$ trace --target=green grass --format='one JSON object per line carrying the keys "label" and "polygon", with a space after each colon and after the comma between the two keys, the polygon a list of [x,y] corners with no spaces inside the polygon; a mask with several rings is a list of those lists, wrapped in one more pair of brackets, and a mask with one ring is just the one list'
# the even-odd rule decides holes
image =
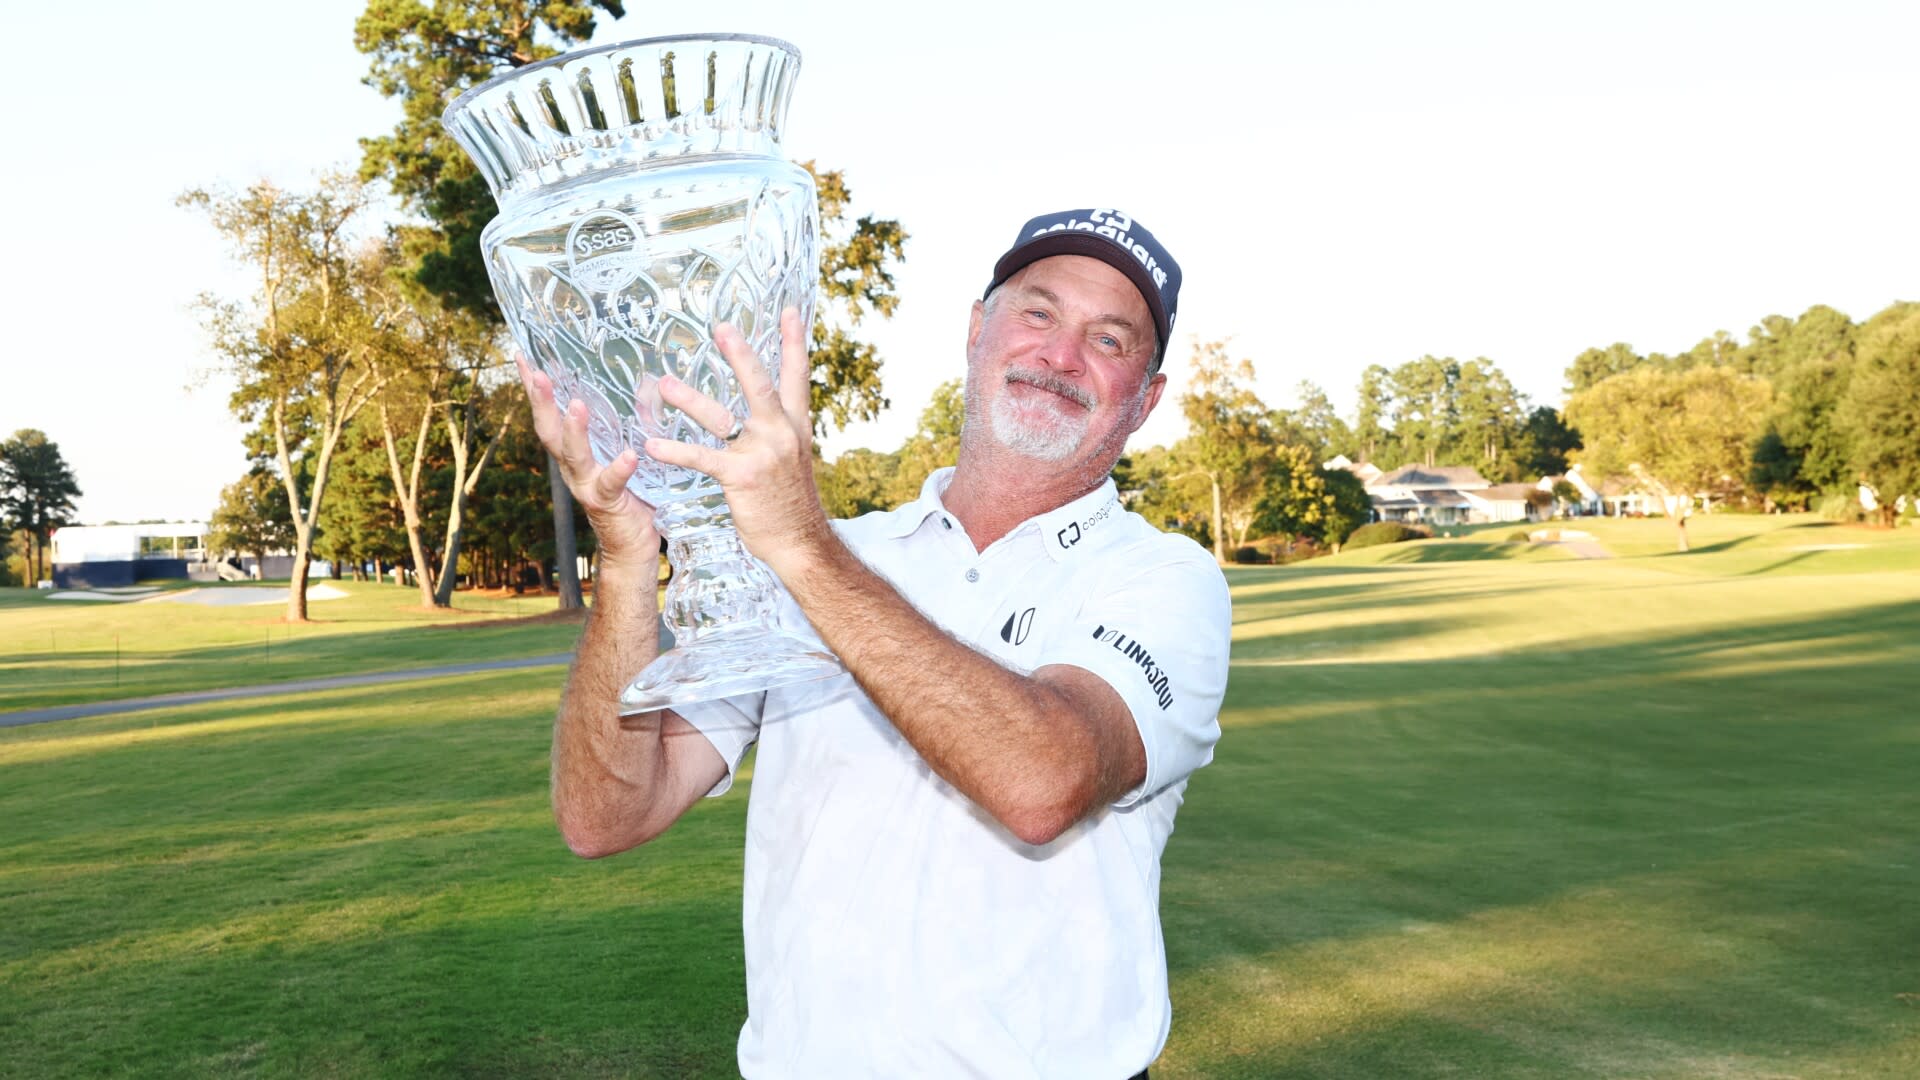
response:
{"label": "green grass", "polygon": [[[1675,574],[1659,552],[1589,562],[1538,551],[1513,558],[1474,538],[1395,547],[1460,549],[1472,556],[1385,561],[1377,548],[1292,567],[1234,569],[1235,661],[1217,760],[1193,780],[1166,857],[1162,901],[1176,1017],[1155,1077],[1908,1078],[1920,1069],[1920,572],[1743,571],[1735,558],[1795,547],[1771,529]],[[545,746],[560,670],[544,669],[0,730],[0,1060],[7,1075],[727,1076],[744,1007],[738,921],[744,798],[705,801],[655,845],[594,864],[567,855],[547,818]]]}
{"label": "green grass", "polygon": [[371,583],[327,582],[350,593],[349,598],[309,601],[310,624],[290,625],[281,620],[283,604],[213,607],[167,602],[60,601],[32,589],[0,589],[0,712],[81,702],[559,652],[568,649],[579,631],[576,623],[514,624],[503,620],[553,611],[553,598],[456,594],[454,611],[423,610],[416,591]]}

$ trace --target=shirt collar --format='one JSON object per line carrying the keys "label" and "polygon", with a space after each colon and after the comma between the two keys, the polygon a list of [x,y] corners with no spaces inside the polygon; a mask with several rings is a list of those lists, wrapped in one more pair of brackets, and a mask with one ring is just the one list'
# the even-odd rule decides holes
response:
{"label": "shirt collar", "polygon": [[[1009,536],[1033,528],[1050,555],[1057,561],[1098,546],[1093,537],[1111,532],[1110,528],[1103,529],[1120,510],[1116,485],[1109,476],[1098,488],[1068,503],[1030,519],[1014,529]],[[930,516],[948,514],[942,498],[953,477],[955,467],[949,466],[933,471],[925,481],[918,498],[894,511],[886,535],[893,538],[904,538],[918,531]]]}

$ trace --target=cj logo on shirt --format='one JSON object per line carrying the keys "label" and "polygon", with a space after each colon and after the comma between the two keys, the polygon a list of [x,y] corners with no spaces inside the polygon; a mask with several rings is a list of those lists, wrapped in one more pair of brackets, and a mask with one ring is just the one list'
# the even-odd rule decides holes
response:
{"label": "cj logo on shirt", "polygon": [[1093,633],[1094,639],[1107,643],[1141,668],[1150,687],[1154,690],[1160,707],[1163,711],[1169,708],[1173,699],[1166,672],[1158,666],[1143,645],[1116,630],[1109,630],[1103,625],[1097,627]]}

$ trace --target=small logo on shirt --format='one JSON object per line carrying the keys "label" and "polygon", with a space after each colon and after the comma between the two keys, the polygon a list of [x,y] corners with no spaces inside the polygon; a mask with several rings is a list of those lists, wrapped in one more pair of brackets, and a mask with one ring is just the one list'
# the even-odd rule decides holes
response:
{"label": "small logo on shirt", "polygon": [[1076,545],[1085,534],[1108,517],[1113,509],[1118,504],[1116,500],[1109,501],[1083,521],[1077,522],[1070,522],[1056,534],[1056,540],[1062,549],[1069,549]]}
{"label": "small logo on shirt", "polygon": [[1094,638],[1110,645],[1141,668],[1163,711],[1169,708],[1173,698],[1169,685],[1167,673],[1157,665],[1143,645],[1116,630],[1109,630],[1101,624],[1093,633]]}
{"label": "small logo on shirt", "polygon": [[1023,611],[1012,614],[1000,630],[999,635],[1004,641],[1014,645],[1022,645],[1029,635],[1036,609],[1031,607]]}

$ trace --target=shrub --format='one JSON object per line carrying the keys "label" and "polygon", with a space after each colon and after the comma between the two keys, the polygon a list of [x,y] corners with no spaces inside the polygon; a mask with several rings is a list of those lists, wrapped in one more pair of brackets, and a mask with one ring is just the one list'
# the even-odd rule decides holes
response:
{"label": "shrub", "polygon": [[1242,545],[1234,549],[1231,556],[1233,562],[1239,564],[1263,564],[1272,561],[1256,547],[1249,545]]}
{"label": "shrub", "polygon": [[1856,495],[1836,492],[1824,496],[1819,505],[1819,512],[1822,517],[1832,521],[1851,522],[1862,520],[1863,515]]}
{"label": "shrub", "polygon": [[1531,537],[1529,532],[1525,530],[1516,530],[1507,537],[1508,542],[1527,543],[1531,543]]}
{"label": "shrub", "polygon": [[1377,522],[1363,526],[1352,533],[1343,546],[1346,550],[1432,537],[1431,531],[1422,527],[1395,522]]}

